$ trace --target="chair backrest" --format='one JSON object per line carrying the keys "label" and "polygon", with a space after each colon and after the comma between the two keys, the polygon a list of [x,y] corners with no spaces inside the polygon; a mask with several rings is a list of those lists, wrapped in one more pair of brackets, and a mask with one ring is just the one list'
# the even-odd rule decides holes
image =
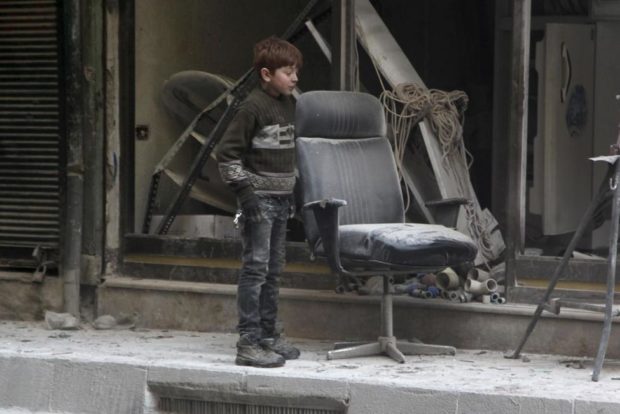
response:
{"label": "chair backrest", "polygon": [[[303,203],[330,198],[345,199],[349,204],[340,209],[340,224],[404,223],[404,205],[391,146],[386,137],[386,122],[381,103],[374,96],[364,93],[336,91],[314,91],[302,94],[297,101],[296,111],[297,159]],[[303,216],[306,233],[310,245],[314,246],[319,236],[315,220],[311,212],[304,212]]]}

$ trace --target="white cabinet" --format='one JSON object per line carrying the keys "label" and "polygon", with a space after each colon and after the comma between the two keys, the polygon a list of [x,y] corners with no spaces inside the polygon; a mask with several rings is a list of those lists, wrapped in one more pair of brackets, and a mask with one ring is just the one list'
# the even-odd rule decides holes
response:
{"label": "white cabinet", "polygon": [[592,192],[592,166],[588,158],[592,156],[593,146],[594,90],[594,70],[595,54],[594,25],[580,24],[546,23],[543,38],[536,46],[535,64],[538,75],[537,134],[534,140],[533,173],[533,184],[529,191],[529,212],[542,215],[542,234],[551,235],[567,233],[576,229],[590,201]]}

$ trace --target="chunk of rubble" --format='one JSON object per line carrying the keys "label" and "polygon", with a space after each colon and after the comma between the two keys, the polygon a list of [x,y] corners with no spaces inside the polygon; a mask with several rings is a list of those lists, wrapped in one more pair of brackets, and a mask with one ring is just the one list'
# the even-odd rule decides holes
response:
{"label": "chunk of rubble", "polygon": [[99,330],[107,330],[115,328],[117,326],[117,322],[115,318],[113,316],[109,315],[102,315],[97,318],[93,323],[93,325],[94,329]]}
{"label": "chunk of rubble", "polygon": [[79,321],[76,317],[69,313],[58,313],[50,311],[45,311],[45,319],[48,329],[55,330],[75,330],[80,329]]}

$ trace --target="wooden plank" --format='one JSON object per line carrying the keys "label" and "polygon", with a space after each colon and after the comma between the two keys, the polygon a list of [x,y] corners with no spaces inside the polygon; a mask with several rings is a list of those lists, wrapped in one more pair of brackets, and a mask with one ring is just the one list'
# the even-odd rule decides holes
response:
{"label": "wooden plank", "polygon": [[[571,259],[568,263],[564,272],[561,278],[562,281],[575,281],[597,283],[604,284],[607,276],[607,262],[605,258],[596,259]],[[517,273],[521,278],[549,280],[562,259],[561,257],[547,256],[531,256],[519,255],[516,260]]]}
{"label": "wooden plank", "polygon": [[[356,28],[359,41],[362,46],[375,62],[380,73],[389,83],[393,87],[402,83],[416,83],[426,87],[426,85],[391,34],[387,27],[368,0],[356,0]],[[459,196],[457,189],[449,178],[449,173],[441,164],[441,152],[437,139],[426,121],[421,121],[420,126],[440,191],[443,198],[451,198]]]}
{"label": "wooden plank", "polygon": [[354,19],[355,7],[355,0],[334,0],[332,6],[332,38],[333,56],[331,68],[332,68],[332,89],[353,91],[357,89],[356,62],[355,46],[356,44]]}
{"label": "wooden plank", "polygon": [[[391,34],[389,30],[368,0],[356,0],[356,27],[359,41],[373,61],[377,69],[392,87],[405,83],[414,83],[426,87],[423,81]],[[438,140],[427,121],[423,120],[419,125],[426,149],[428,153],[439,191],[442,199],[467,198],[473,207],[476,218],[485,231],[494,236],[478,245],[493,244],[492,248],[483,252],[481,248],[475,262],[479,264],[485,261],[483,254],[494,257],[486,257],[487,260],[496,258],[496,252],[501,252],[504,247],[503,239],[494,225],[495,220],[485,220],[491,213],[483,215],[469,177],[463,177],[463,170],[467,173],[467,168],[464,162],[459,166],[453,164],[451,168],[445,164],[442,149]],[[458,230],[471,236],[477,242],[480,236],[472,233],[469,220],[462,219],[457,221]],[[460,216],[465,218],[465,209],[460,207]]]}
{"label": "wooden plank", "polygon": [[[574,309],[578,309],[595,312],[605,313],[605,305],[601,304],[595,304],[564,299],[552,299],[552,303],[554,300],[557,304],[558,312],[562,307]],[[618,307],[612,307],[612,316],[618,316]]]}
{"label": "wooden plank", "polygon": [[401,171],[404,180],[407,186],[411,191],[418,207],[426,220],[433,225],[437,221],[427,206],[427,203],[441,198],[432,172],[427,166],[425,161],[419,151],[415,152],[407,148],[404,153]]}

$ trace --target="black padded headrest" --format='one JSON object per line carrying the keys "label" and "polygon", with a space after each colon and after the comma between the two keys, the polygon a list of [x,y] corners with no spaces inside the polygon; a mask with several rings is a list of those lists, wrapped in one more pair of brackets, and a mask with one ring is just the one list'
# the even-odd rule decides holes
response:
{"label": "black padded headrest", "polygon": [[380,137],[386,135],[386,123],[381,103],[377,98],[367,93],[335,91],[310,91],[302,94],[297,100],[295,126],[297,137],[314,137],[339,139]]}

